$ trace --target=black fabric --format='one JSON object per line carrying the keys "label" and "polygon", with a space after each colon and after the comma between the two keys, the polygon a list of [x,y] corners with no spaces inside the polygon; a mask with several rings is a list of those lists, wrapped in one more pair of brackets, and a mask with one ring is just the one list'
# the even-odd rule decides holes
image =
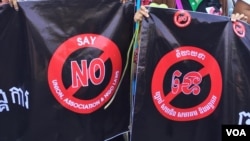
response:
{"label": "black fabric", "polygon": [[20,137],[24,133],[27,128],[29,117],[30,112],[26,109],[30,108],[25,103],[29,101],[25,96],[30,89],[30,85],[31,81],[29,73],[30,73],[30,69],[28,61],[28,51],[25,45],[25,32],[23,28],[24,26],[24,21],[21,17],[20,13],[14,12],[16,11],[7,4],[5,4],[0,6],[0,63],[1,67],[0,72],[0,109],[0,124],[3,126],[0,126],[0,141],[13,141]]}
{"label": "black fabric", "polygon": [[[44,0],[42,1],[25,1],[19,2],[19,11],[16,11],[8,5],[5,5],[0,8],[0,40],[1,58],[0,63],[2,66],[0,70],[0,89],[6,93],[9,103],[0,103],[3,107],[7,105],[9,109],[5,108],[1,108],[0,123],[0,141],[101,141],[110,139],[118,135],[128,131],[128,127],[130,118],[130,97],[129,92],[130,88],[129,83],[129,71],[127,71],[121,85],[113,102],[105,109],[104,108],[110,99],[98,108],[88,113],[84,113],[70,104],[63,105],[59,99],[56,99],[56,92],[69,88],[72,83],[70,62],[83,60],[88,61],[96,60],[104,51],[110,56],[104,56],[113,58],[112,60],[108,58],[104,63],[106,68],[104,80],[101,84],[94,84],[89,81],[89,87],[80,87],[75,93],[63,91],[64,96],[73,94],[72,98],[78,99],[83,102],[97,97],[99,93],[103,92],[111,98],[106,86],[111,80],[114,84],[110,83],[111,97],[114,91],[113,86],[117,86],[119,79],[115,77],[122,74],[126,61],[126,56],[133,32],[133,16],[130,12],[134,10],[133,4],[129,3],[125,5],[116,0],[88,0],[84,1],[78,0]],[[75,46],[69,42],[62,54],[73,51],[68,55],[63,55],[58,58],[55,54],[62,48],[64,43],[75,37],[90,37],[91,35],[104,38],[96,38],[99,43],[72,51],[72,50]],[[54,79],[63,83],[58,89],[52,86],[50,82],[54,82],[49,76],[60,74],[61,79]],[[11,87],[21,88],[16,90],[17,94],[11,94]],[[16,97],[20,94],[21,101],[13,101],[13,95]],[[111,46],[118,52],[114,52],[104,49]],[[54,64],[50,65],[53,59],[57,62]],[[62,69],[58,70],[59,66],[63,63]],[[108,42],[98,40],[105,38]],[[104,46],[104,48],[96,48],[94,47]],[[97,78],[99,73],[95,69]],[[23,90],[23,95],[21,95],[21,91],[17,91],[18,90]],[[117,62],[122,61],[118,64],[111,64]],[[111,71],[118,67],[117,71]],[[114,76],[113,80],[109,77]],[[59,90],[55,92],[52,90]]]}
{"label": "black fabric", "polygon": [[[131,141],[179,141],[183,140],[188,141],[221,141],[221,126],[225,124],[249,124],[247,121],[250,110],[250,105],[248,101],[250,100],[249,90],[250,69],[248,61],[250,56],[249,49],[250,49],[249,24],[242,23],[236,26],[239,30],[235,30],[235,25],[230,21],[229,17],[216,16],[203,13],[189,12],[190,17],[186,14],[180,15],[180,21],[175,19],[179,11],[174,9],[164,9],[150,8],[150,17],[142,21],[140,36],[140,43],[138,55],[137,78],[135,101],[132,129]],[[187,91],[186,86],[190,86],[189,90],[193,88],[193,81],[189,79],[183,79],[191,72],[201,72],[207,74],[195,80],[203,80],[199,84],[196,93]],[[200,111],[201,105],[207,103],[207,98],[213,95],[217,104],[213,104],[213,111],[211,107],[204,111]],[[193,58],[192,51],[207,53],[203,61]],[[180,27],[178,22],[187,24]],[[207,70],[200,71],[207,66]],[[182,51],[181,55],[177,53]],[[240,28],[242,24],[244,28]],[[179,72],[178,76],[175,72]],[[181,22],[181,19],[186,19]]]}

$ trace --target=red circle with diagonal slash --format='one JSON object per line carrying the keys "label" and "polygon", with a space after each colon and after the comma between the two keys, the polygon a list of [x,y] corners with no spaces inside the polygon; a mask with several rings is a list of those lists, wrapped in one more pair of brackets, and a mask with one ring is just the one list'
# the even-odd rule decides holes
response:
{"label": "red circle with diagonal slash", "polygon": [[[217,106],[220,100],[222,92],[222,78],[220,69],[219,65],[214,57],[204,50],[196,47],[188,46],[183,46],[166,54],[158,63],[156,67],[153,75],[151,87],[152,93],[152,97],[154,104],[159,112],[165,117],[172,120],[177,121],[187,121],[196,120],[204,118],[213,113]],[[174,94],[170,91],[165,94],[163,86],[164,77],[167,73],[171,66],[177,63],[179,63],[186,60],[196,61],[204,66],[201,70],[198,71],[203,77],[209,75],[211,82],[211,86],[210,91],[208,95],[204,101],[192,107],[182,108],[176,107],[170,104],[173,99],[182,93]],[[211,108],[205,112],[201,112],[200,108],[203,108],[207,106],[211,106]]]}
{"label": "red circle with diagonal slash", "polygon": [[241,22],[237,21],[235,22],[233,22],[233,29],[236,35],[238,35],[240,37],[245,37],[246,30],[245,27]]}
{"label": "red circle with diagonal slash", "polygon": [[184,27],[188,26],[191,22],[191,16],[188,11],[181,9],[183,10],[178,10],[174,15],[174,23],[179,27]]}
{"label": "red circle with diagonal slash", "polygon": [[[73,37],[67,40],[59,46],[53,55],[50,61],[48,68],[48,82],[52,93],[59,103],[68,109],[77,113],[83,113],[81,114],[91,113],[97,110],[105,104],[113,96],[114,92],[118,85],[118,80],[119,82],[121,74],[122,62],[121,55],[119,49],[114,42],[107,38],[101,35],[93,34],[82,34]],[[81,88],[79,87],[76,88],[71,86],[66,89],[63,83],[62,76],[62,72],[64,64],[70,55],[80,49],[92,47],[101,50],[103,52],[98,58],[104,61],[110,60],[112,64],[111,70],[105,70],[108,71],[112,71],[111,77],[109,82],[106,87],[102,90],[100,94],[94,98],[87,100],[81,99],[74,97],[74,94]],[[83,41],[87,43],[79,45],[76,41],[83,38],[82,42]],[[88,41],[86,40],[91,39]]]}

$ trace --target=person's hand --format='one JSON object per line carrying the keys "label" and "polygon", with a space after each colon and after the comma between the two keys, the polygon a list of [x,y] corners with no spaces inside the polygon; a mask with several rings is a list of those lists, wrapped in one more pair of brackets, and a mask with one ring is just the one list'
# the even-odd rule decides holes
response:
{"label": "person's hand", "polygon": [[9,3],[12,8],[13,6],[15,10],[18,11],[18,5],[17,0],[9,0]]}
{"label": "person's hand", "polygon": [[241,20],[242,21],[247,22],[248,18],[246,15],[237,13],[235,13],[231,15],[231,21]]}
{"label": "person's hand", "polygon": [[142,5],[139,10],[135,13],[134,17],[134,21],[137,22],[138,22],[142,21],[143,17],[143,16],[148,17],[149,17],[149,15],[148,11],[146,7]]}
{"label": "person's hand", "polygon": [[128,1],[129,0],[120,0],[120,2],[124,4],[124,3]]}

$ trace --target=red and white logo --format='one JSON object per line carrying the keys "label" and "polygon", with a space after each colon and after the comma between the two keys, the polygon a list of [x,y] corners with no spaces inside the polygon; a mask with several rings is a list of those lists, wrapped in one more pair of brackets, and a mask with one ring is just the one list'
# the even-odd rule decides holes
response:
{"label": "red and white logo", "polygon": [[119,49],[114,42],[107,38],[101,35],[93,34],[81,34],[68,39],[57,48],[52,57],[49,64],[48,69],[48,82],[52,93],[56,99],[61,105],[70,110],[74,112],[84,114],[91,113],[101,108],[104,104],[108,102],[113,95],[120,79],[122,66],[122,60],[121,55]]}
{"label": "red and white logo", "polygon": [[[221,73],[220,68],[215,58],[206,51],[202,49],[196,47],[188,46],[184,46],[176,49],[166,54],[158,63],[154,71],[151,86],[152,93],[152,97],[154,104],[159,112],[166,118],[176,121],[186,121],[197,120],[208,116],[213,113],[217,106],[220,100],[222,92],[222,77]],[[186,64],[188,61],[197,64],[193,66],[188,65],[188,69]],[[176,65],[182,65],[185,67],[171,67]],[[165,80],[166,76],[169,76],[170,79]]]}
{"label": "red and white logo", "polygon": [[189,25],[191,21],[192,17],[191,19],[191,16],[188,11],[184,10],[179,10],[175,13],[174,18],[174,23],[179,27],[185,27]]}
{"label": "red and white logo", "polygon": [[233,29],[236,35],[238,35],[240,37],[245,37],[246,30],[245,27],[241,22],[237,21],[235,22],[233,22]]}

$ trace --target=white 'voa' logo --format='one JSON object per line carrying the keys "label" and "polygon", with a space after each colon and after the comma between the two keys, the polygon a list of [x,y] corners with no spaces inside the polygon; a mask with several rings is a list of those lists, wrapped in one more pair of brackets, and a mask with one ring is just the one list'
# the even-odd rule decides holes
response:
{"label": "white 'voa' logo", "polygon": [[243,111],[239,113],[239,120],[238,125],[250,125],[250,115],[249,111],[248,113],[244,111]]}

